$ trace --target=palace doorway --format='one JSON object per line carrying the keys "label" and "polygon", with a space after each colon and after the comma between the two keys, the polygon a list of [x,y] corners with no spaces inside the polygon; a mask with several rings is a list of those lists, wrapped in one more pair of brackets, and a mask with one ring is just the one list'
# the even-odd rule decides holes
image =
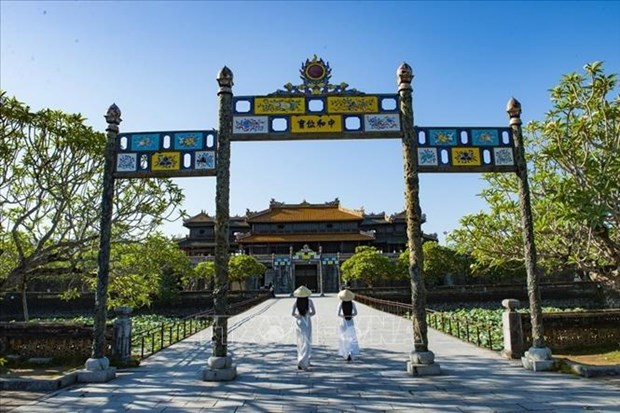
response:
{"label": "palace doorway", "polygon": [[315,293],[319,291],[318,276],[317,265],[295,265],[295,289],[302,285],[304,285]]}

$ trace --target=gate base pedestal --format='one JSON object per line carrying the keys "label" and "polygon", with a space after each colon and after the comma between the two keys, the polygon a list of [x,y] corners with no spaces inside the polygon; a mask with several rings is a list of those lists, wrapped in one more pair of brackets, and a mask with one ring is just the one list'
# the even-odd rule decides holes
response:
{"label": "gate base pedestal", "polygon": [[414,364],[409,361],[407,364],[407,373],[412,376],[425,376],[440,375],[441,373],[440,365],[438,363],[428,364]]}
{"label": "gate base pedestal", "polygon": [[202,369],[202,373],[203,381],[230,381],[235,379],[237,374],[237,369],[230,356],[224,357],[210,357],[208,360],[208,366]]}
{"label": "gate base pedestal", "polygon": [[555,361],[552,357],[551,350],[546,347],[538,348],[534,347],[530,347],[523,357],[521,357],[522,365],[527,369],[534,371],[547,371],[555,369]]}
{"label": "gate base pedestal", "polygon": [[407,363],[407,374],[414,376],[424,376],[437,375],[441,374],[440,365],[434,362],[434,353],[430,351],[421,352],[415,351],[410,352],[410,359]]}
{"label": "gate base pedestal", "polygon": [[116,378],[116,367],[109,367],[109,360],[105,357],[100,358],[89,358],[85,363],[84,369],[77,371],[77,381],[81,383],[100,383],[107,382],[115,378]]}

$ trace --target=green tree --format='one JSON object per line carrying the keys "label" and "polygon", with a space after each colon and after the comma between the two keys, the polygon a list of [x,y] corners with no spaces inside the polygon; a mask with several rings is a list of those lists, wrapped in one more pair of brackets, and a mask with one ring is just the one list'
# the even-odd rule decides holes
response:
{"label": "green tree", "polygon": [[[441,284],[445,275],[447,274],[464,276],[466,279],[470,274],[470,267],[472,260],[468,257],[459,253],[454,249],[440,245],[435,241],[428,241],[422,244],[424,260],[424,275],[425,285],[430,287]],[[398,278],[404,279],[408,279],[409,257],[409,251],[407,250],[399,255],[397,266],[397,270]]]}
{"label": "green tree", "polygon": [[[79,274],[85,265],[81,262],[87,251],[96,249],[99,232],[103,161],[104,135],[85,125],[85,120],[80,114],[67,114],[60,111],[48,110],[33,112],[22,103],[0,91],[0,162],[3,166],[0,175],[0,242],[10,254],[0,254],[0,268],[9,268],[0,275],[0,290],[19,288],[24,295],[30,280],[43,274]],[[135,241],[144,238],[166,220],[172,217],[183,198],[182,192],[172,181],[165,179],[146,180],[119,180],[116,185],[113,221],[113,242]],[[24,318],[28,319],[27,308],[24,304]]]}
{"label": "green tree", "polygon": [[240,288],[243,289],[243,283],[247,278],[255,276],[257,277],[263,275],[267,268],[254,257],[249,255],[242,254],[240,255],[232,255],[229,260],[229,278],[230,282],[238,282]]}
{"label": "green tree", "polygon": [[600,259],[595,265],[610,265],[616,268],[620,265],[620,178],[620,101],[620,93],[609,99],[610,94],[617,91],[617,74],[604,74],[602,61],[585,65],[585,74],[572,73],[564,76],[560,84],[551,90],[551,96],[554,106],[547,114],[544,122],[532,122],[527,129],[535,137],[544,137],[544,143],[541,147],[541,157],[557,172],[558,182],[549,192],[549,197],[559,205],[558,214],[562,220],[580,223],[584,232],[592,239]]}
{"label": "green tree", "polygon": [[211,289],[215,278],[215,265],[214,261],[204,261],[197,264],[192,271],[187,273],[183,280],[184,287],[190,290],[196,290],[200,288]]}
{"label": "green tree", "polygon": [[341,271],[342,279],[346,281],[358,280],[363,282],[371,288],[377,281],[392,277],[396,269],[394,264],[378,250],[374,247],[366,246],[357,246],[355,252],[355,254],[341,264]]}
{"label": "green tree", "polygon": [[[151,304],[153,299],[173,300],[181,287],[182,279],[193,270],[192,265],[185,253],[179,248],[177,243],[159,234],[155,234],[140,242],[122,243],[113,245],[111,252],[109,297],[108,302],[108,307],[113,308],[120,306],[140,307]],[[86,280],[87,285],[94,290],[97,282],[97,274],[96,261],[92,259],[90,273]],[[96,258],[94,253],[92,258]]]}
{"label": "green tree", "polygon": [[[535,234],[540,266],[549,272],[571,269],[596,273],[617,278],[620,261],[620,235],[618,228],[620,217],[620,96],[608,97],[617,88],[617,74],[605,75],[600,61],[585,66],[585,74],[572,73],[563,77],[559,85],[551,90],[552,109],[547,113],[544,120],[532,122],[526,126],[526,146]],[[516,176],[507,174],[486,174],[482,177],[490,184],[481,194],[489,206],[489,211],[466,216],[460,222],[460,227],[449,236],[449,240],[463,253],[471,254],[476,260],[479,268],[490,271],[499,268],[517,273],[523,265],[523,258]]]}

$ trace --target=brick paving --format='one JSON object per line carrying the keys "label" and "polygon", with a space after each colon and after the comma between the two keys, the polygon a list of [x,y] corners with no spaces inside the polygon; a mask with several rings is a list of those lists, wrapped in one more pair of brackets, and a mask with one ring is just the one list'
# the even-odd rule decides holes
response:
{"label": "brick paving", "polygon": [[293,319],[290,315],[293,298],[281,297],[267,301],[229,320],[229,350],[238,367],[238,377],[232,382],[203,382],[201,372],[211,351],[211,330],[207,329],[146,359],[139,368],[118,372],[117,378],[107,383],[74,385],[48,394],[31,402],[26,401],[10,412],[111,412],[126,411],[171,412],[369,412],[392,411],[443,412],[620,412],[620,385],[617,379],[596,380],[552,372],[532,372],[521,367],[519,362],[502,358],[498,353],[482,349],[431,329],[429,333],[429,345],[442,369],[440,376],[412,377],[406,374],[406,362],[412,347],[411,323],[405,319],[378,311],[358,303],[357,329],[362,355],[350,364],[337,356],[337,296],[313,297],[318,314],[313,319],[313,357],[309,371],[297,370]]}

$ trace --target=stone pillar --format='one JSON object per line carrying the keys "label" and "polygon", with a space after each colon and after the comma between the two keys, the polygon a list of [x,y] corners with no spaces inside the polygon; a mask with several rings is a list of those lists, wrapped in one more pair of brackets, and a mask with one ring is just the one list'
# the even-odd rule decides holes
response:
{"label": "stone pillar", "polygon": [[409,253],[409,272],[411,283],[413,314],[412,313],[414,350],[410,353],[410,359],[407,363],[407,372],[411,375],[440,375],[440,365],[434,362],[434,353],[428,350],[426,314],[426,293],[423,276],[422,237],[421,225],[422,219],[419,197],[419,180],[417,168],[417,137],[415,133],[412,103],[412,85],[413,73],[411,67],[404,62],[397,70],[398,89],[400,100],[400,114],[404,167],[406,216]]}
{"label": "stone pillar", "polygon": [[218,95],[219,101],[219,127],[217,151],[216,178],[216,203],[215,236],[216,241],[215,254],[215,261],[214,316],[212,347],[212,354],[207,363],[209,367],[203,368],[203,381],[226,381],[233,380],[236,376],[236,366],[227,351],[227,339],[228,303],[227,299],[228,287],[228,265],[230,244],[229,235],[230,154],[230,139],[232,134],[233,108],[232,98],[233,72],[225,66],[218,74],[217,80],[219,85]]}
{"label": "stone pillar", "polygon": [[290,285],[289,283],[290,289],[289,296],[293,298],[293,293],[295,289],[294,274],[293,253],[293,248],[291,245],[289,248],[289,261],[288,274]]}
{"label": "stone pillar", "polygon": [[324,295],[324,281],[323,272],[322,251],[322,246],[319,246],[319,282],[320,284],[319,288],[320,292],[320,296],[323,297]]}
{"label": "stone pillar", "polygon": [[523,333],[521,319],[521,315],[515,310],[520,307],[520,302],[515,299],[506,299],[502,301],[502,306],[506,309],[502,315],[503,333],[504,348],[501,353],[505,358],[518,359],[522,357],[524,348],[523,339]]}
{"label": "stone pillar", "polygon": [[342,283],[340,271],[340,252],[337,252],[336,273],[337,271],[337,284],[338,282],[337,289],[339,292],[342,287]]}
{"label": "stone pillar", "polygon": [[554,365],[550,349],[545,346],[542,316],[542,306],[539,286],[540,270],[537,265],[537,257],[535,244],[528,178],[521,118],[521,105],[514,97],[509,100],[506,109],[510,119],[510,125],[513,135],[519,190],[520,209],[524,250],[525,265],[527,276],[527,286],[532,329],[533,345],[522,358],[523,367],[536,371],[541,371],[553,369]]}
{"label": "stone pillar", "polygon": [[112,351],[113,357],[125,362],[131,361],[131,348],[132,326],[132,322],[130,316],[132,312],[132,308],[128,307],[119,307],[114,310],[117,316],[117,318],[114,323],[114,342]]}
{"label": "stone pillar", "polygon": [[110,244],[111,240],[113,204],[114,198],[114,179],[115,147],[121,120],[121,110],[113,103],[104,116],[108,125],[106,130],[107,136],[104,152],[104,163],[100,231],[100,239],[98,257],[98,271],[97,286],[95,296],[95,310],[93,332],[92,356],[86,361],[84,369],[78,371],[78,382],[106,382],[116,377],[116,369],[109,366],[109,361],[105,354],[106,345],[105,340],[107,313],[107,300],[109,277]]}

